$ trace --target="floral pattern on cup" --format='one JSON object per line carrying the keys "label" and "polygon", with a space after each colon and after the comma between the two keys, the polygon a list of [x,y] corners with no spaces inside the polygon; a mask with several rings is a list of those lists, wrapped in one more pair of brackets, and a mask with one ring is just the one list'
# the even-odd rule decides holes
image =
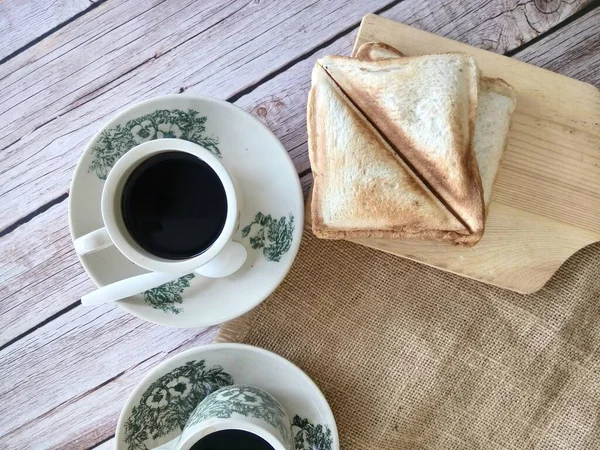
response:
{"label": "floral pattern on cup", "polygon": [[251,417],[263,420],[277,430],[284,441],[291,444],[290,425],[285,411],[278,401],[268,393],[254,387],[245,385],[236,385],[222,388],[208,396],[194,412],[188,421],[188,426],[194,425],[211,418],[227,419],[236,414],[246,417]]}
{"label": "floral pattern on cup", "polygon": [[125,424],[125,441],[128,450],[148,450],[147,442],[161,439],[174,433],[182,430],[196,407],[203,399],[216,390],[234,383],[233,378],[218,365],[207,368],[204,360],[199,361],[190,361],[160,377],[149,386],[131,412]]}
{"label": "floral pattern on cup", "polygon": [[267,261],[279,262],[284,254],[290,249],[293,239],[293,233],[295,228],[294,217],[291,213],[287,217],[275,218],[270,214],[266,215],[259,211],[255,215],[254,220],[242,229],[242,238],[249,238],[250,244],[253,249],[261,249],[264,256]]}
{"label": "floral pattern on cup", "polygon": [[164,284],[157,287],[143,292],[144,301],[155,309],[161,310],[166,313],[170,313],[179,314],[184,309],[176,305],[182,304],[183,300],[182,294],[186,289],[190,287],[190,281],[196,276],[192,273]]}
{"label": "floral pattern on cup", "polygon": [[190,109],[186,111],[175,109],[171,110],[160,109],[128,121],[124,124],[119,124],[112,128],[103,131],[91,150],[93,158],[88,168],[88,172],[94,172],[100,179],[105,180],[110,170],[119,158],[132,148],[144,142],[162,138],[178,138],[193,142],[206,148],[217,157],[222,157],[218,146],[219,138],[206,134],[206,128],[207,116],[202,116],[199,111]]}
{"label": "floral pattern on cup", "polygon": [[318,424],[314,425],[308,420],[297,415],[296,414],[292,420],[292,424],[294,435],[294,446],[295,450],[332,450],[333,446],[333,440],[330,428],[325,425]]}

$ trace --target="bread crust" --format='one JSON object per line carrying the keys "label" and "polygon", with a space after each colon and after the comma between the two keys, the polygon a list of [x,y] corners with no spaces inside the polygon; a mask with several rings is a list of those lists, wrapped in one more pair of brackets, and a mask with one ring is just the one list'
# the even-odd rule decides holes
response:
{"label": "bread crust", "polygon": [[365,61],[373,61],[397,57],[404,57],[405,55],[401,52],[390,45],[380,42],[368,42],[360,46],[355,56],[355,58]]}

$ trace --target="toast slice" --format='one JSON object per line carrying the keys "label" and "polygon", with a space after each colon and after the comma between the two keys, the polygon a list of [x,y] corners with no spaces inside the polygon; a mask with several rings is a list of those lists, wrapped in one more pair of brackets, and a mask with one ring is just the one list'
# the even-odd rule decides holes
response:
{"label": "toast slice", "polygon": [[356,53],[355,58],[365,61],[374,61],[404,57],[405,55],[400,51],[390,45],[380,42],[367,42],[360,46]]}
{"label": "toast slice", "polygon": [[[483,188],[484,202],[487,210],[491,201],[491,196],[494,184],[508,140],[511,116],[516,106],[516,95],[511,86],[502,79],[481,77],[473,147],[478,164]],[[355,56],[359,60],[371,61],[403,57],[402,53],[390,45],[379,42],[371,42],[361,45]]]}
{"label": "toast slice", "polygon": [[473,58],[464,54],[455,53],[390,59],[378,61],[363,61],[343,56],[327,56],[318,61],[362,114],[368,118],[379,133],[414,171],[422,181],[441,201],[471,232],[469,242],[472,246],[481,238],[484,228],[484,205],[481,181],[478,167],[472,147],[478,95],[479,71]]}
{"label": "toast slice", "polygon": [[512,114],[516,106],[516,95],[512,87],[502,79],[496,78],[488,78],[482,77],[480,84],[481,85],[473,145],[481,176],[484,195],[484,201],[487,208],[490,204],[494,185],[508,141]]}
{"label": "toast slice", "polygon": [[316,63],[312,75],[312,85],[309,95],[307,113],[309,140],[309,152],[314,179],[312,209],[312,227],[315,236],[331,239],[354,238],[402,238],[433,239],[460,242],[471,234],[425,186],[342,91],[322,67]]}

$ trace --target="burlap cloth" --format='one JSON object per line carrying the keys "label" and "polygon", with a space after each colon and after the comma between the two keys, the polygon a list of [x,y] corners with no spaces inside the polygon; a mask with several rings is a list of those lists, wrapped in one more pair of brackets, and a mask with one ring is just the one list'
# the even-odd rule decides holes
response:
{"label": "burlap cloth", "polygon": [[269,349],[295,362],[315,380],[329,401],[336,419],[343,450],[381,449],[600,449],[600,244],[592,245],[574,255],[539,293],[526,296],[503,290],[348,242],[322,241],[305,232],[298,257],[289,275],[275,293],[252,312],[224,326],[217,340],[247,343]]}

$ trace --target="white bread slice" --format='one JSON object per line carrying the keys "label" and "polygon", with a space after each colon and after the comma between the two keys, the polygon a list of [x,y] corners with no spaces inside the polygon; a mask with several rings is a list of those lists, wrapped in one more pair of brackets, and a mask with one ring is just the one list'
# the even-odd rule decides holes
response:
{"label": "white bread slice", "polygon": [[491,201],[493,186],[500,168],[503,155],[507,145],[512,114],[516,106],[516,95],[512,87],[502,79],[483,77],[481,81],[477,115],[473,145],[481,176],[484,195],[484,201],[487,209]]}
{"label": "white bread slice", "polygon": [[361,61],[353,58],[337,56],[328,56],[319,60],[318,64],[325,68],[341,89],[417,174],[426,185],[471,232],[470,241],[471,246],[481,238],[484,228],[484,203],[480,176],[472,145],[477,103],[479,72],[474,59],[468,55],[456,53],[391,59],[379,61]]}
{"label": "white bread slice", "polygon": [[[478,164],[482,183],[485,206],[489,207],[494,183],[501,164],[501,160],[505,150],[508,139],[511,117],[516,105],[516,95],[511,86],[502,79],[481,77],[473,147]],[[387,44],[379,42],[370,42],[362,45],[354,56],[358,59],[369,61],[396,58],[404,56],[400,51]]]}
{"label": "white bread slice", "polygon": [[439,201],[421,182],[346,96],[320,65],[316,63],[312,76],[312,85],[309,95],[307,113],[309,140],[309,153],[314,179],[312,209],[312,227],[316,236],[331,239],[354,238],[408,238],[459,241],[470,233]]}

